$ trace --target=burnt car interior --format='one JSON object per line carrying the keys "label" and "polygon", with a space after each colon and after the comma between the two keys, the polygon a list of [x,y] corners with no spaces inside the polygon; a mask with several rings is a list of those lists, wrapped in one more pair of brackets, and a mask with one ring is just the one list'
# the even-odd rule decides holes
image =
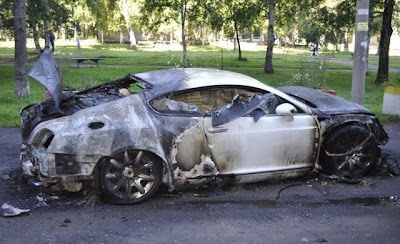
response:
{"label": "burnt car interior", "polygon": [[[257,92],[251,91],[241,88],[235,88],[223,87],[221,88],[205,88],[198,90],[193,90],[188,92],[180,93],[172,93],[153,99],[150,104],[158,111],[165,113],[173,112],[174,113],[181,112],[185,113],[193,111],[196,106],[196,112],[199,116],[203,116],[210,115],[209,112],[216,111],[227,105],[231,103],[238,94],[241,102],[246,102],[254,95],[262,95],[262,92]],[[167,101],[173,101],[176,103],[183,103],[194,107],[188,111],[185,107],[168,107],[168,104],[164,103]]]}
{"label": "burnt car interior", "polygon": [[170,93],[156,98],[150,101],[150,105],[157,111],[163,113],[168,113],[190,116],[213,116],[213,126],[220,125],[231,121],[238,117],[247,116],[252,116],[256,123],[261,116],[276,114],[275,110],[277,106],[288,102],[274,94],[252,89],[240,87],[222,87],[214,88],[205,88],[183,92]]}

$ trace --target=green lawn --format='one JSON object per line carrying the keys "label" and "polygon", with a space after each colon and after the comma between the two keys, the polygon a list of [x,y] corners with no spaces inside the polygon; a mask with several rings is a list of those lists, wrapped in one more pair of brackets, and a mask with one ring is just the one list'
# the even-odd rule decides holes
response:
{"label": "green lawn", "polygon": [[[91,57],[106,58],[99,62],[103,65],[124,66],[163,66],[168,67],[181,66],[181,51],[135,51],[129,50],[125,44],[96,44],[98,45],[84,46],[79,49],[71,45],[64,45],[57,48],[54,57],[60,65],[75,65],[75,61],[71,58],[87,58]],[[189,46],[189,61],[191,66],[196,67],[240,67],[259,68],[264,64],[265,56],[265,51],[243,51],[242,56],[248,61],[237,61],[238,53],[239,52],[210,46]],[[309,52],[295,49],[290,49],[280,48],[278,53],[274,55],[274,64],[275,68],[288,69],[298,68],[301,66],[300,61],[318,62],[318,59],[309,57]],[[5,54],[0,56],[0,64],[13,63],[13,47],[5,47],[0,45],[0,54]],[[334,63],[327,63],[327,68],[338,69],[352,69],[349,65]],[[34,62],[38,56],[34,54],[34,50],[31,46],[28,50],[30,54],[28,57],[30,63]],[[85,64],[91,64],[89,60]]]}
{"label": "green lawn", "polygon": [[[320,69],[321,60],[310,58],[307,50],[286,50],[274,55],[274,61],[275,73],[271,75],[264,75],[263,69],[265,51],[243,51],[243,56],[248,61],[237,61],[237,52],[224,50],[214,47],[207,47],[191,46],[188,51],[191,67],[217,67],[249,75],[265,83],[273,86],[292,85],[304,85],[312,87],[319,87],[324,76],[322,71],[328,69],[325,76],[326,82],[326,89],[332,89],[337,91],[338,95],[347,98],[351,98],[351,72],[345,70],[351,70],[349,65],[327,63],[325,68]],[[122,77],[129,74],[164,68],[170,68],[180,65],[181,51],[168,51],[160,52],[127,50],[126,45],[112,44],[105,45],[95,45],[83,47],[79,50],[74,46],[58,46],[55,57],[60,66],[63,77],[64,87],[74,88],[80,90],[90,86]],[[13,48],[0,46],[0,83],[3,87],[0,91],[0,127],[20,126],[19,111],[23,106],[43,100],[44,88],[37,82],[31,79],[31,97],[24,99],[17,99],[13,94],[13,86],[14,68],[12,64],[13,60]],[[373,83],[376,74],[372,73],[367,76],[366,87],[365,105],[374,112],[383,121],[398,121],[398,116],[386,116],[381,114],[383,94],[383,87]],[[84,64],[91,65],[80,68],[76,68],[72,57],[103,57],[107,59],[100,61],[100,67],[92,67],[90,62]],[[312,82],[293,83],[293,74],[306,74],[311,77]],[[30,55],[29,61],[31,65],[38,57],[34,55]],[[395,75],[391,75],[391,79],[395,79]],[[28,51],[34,51],[30,47]]]}
{"label": "green lawn", "polygon": [[[389,66],[395,68],[400,68],[400,56],[390,56],[389,61]],[[348,59],[350,60],[352,56],[352,53],[348,52],[343,52],[339,53],[335,53],[331,56],[337,58]],[[378,65],[379,61],[379,56],[375,54],[368,54],[369,64]]]}

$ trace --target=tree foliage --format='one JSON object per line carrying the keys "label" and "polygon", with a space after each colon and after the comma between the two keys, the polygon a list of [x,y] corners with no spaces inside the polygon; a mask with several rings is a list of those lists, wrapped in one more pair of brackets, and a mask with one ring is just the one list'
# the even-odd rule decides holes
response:
{"label": "tree foliage", "polygon": [[9,32],[11,32],[13,30],[14,20],[12,8],[13,8],[12,3],[12,1],[6,0],[0,0],[0,30],[6,30]]}
{"label": "tree foliage", "polygon": [[240,39],[241,35],[245,30],[250,29],[254,26],[258,17],[260,13],[260,2],[253,0],[231,0],[219,0],[215,1],[212,1],[208,4],[205,5],[205,16],[209,24],[213,30],[219,31],[223,29],[228,29],[232,28],[234,32],[234,36],[238,45],[239,56],[238,59],[242,60],[240,44]]}

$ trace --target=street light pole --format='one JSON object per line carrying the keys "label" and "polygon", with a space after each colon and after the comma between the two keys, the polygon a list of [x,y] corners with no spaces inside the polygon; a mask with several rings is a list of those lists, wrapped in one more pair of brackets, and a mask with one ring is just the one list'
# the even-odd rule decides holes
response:
{"label": "street light pole", "polygon": [[355,38],[354,49],[353,62],[352,85],[352,101],[362,105],[364,104],[365,86],[366,65],[368,45],[368,32],[369,4],[369,0],[357,0],[356,25]]}

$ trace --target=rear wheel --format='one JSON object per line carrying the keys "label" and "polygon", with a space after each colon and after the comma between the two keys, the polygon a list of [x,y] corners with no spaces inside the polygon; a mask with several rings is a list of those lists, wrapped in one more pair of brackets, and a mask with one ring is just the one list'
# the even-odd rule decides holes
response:
{"label": "rear wheel", "polygon": [[366,128],[356,125],[351,125],[340,128],[332,133],[325,140],[322,147],[321,158],[321,165],[324,170],[330,173],[349,178],[355,178],[363,176],[366,173],[375,165],[378,151],[377,150],[377,145],[374,138]]}
{"label": "rear wheel", "polygon": [[107,202],[117,204],[130,204],[140,202],[145,200],[154,194],[157,190],[161,182],[162,176],[162,165],[157,158],[147,152],[129,150],[117,154],[108,159],[107,161],[100,165],[100,172],[99,176],[100,184],[100,190],[102,194],[102,198]]}

